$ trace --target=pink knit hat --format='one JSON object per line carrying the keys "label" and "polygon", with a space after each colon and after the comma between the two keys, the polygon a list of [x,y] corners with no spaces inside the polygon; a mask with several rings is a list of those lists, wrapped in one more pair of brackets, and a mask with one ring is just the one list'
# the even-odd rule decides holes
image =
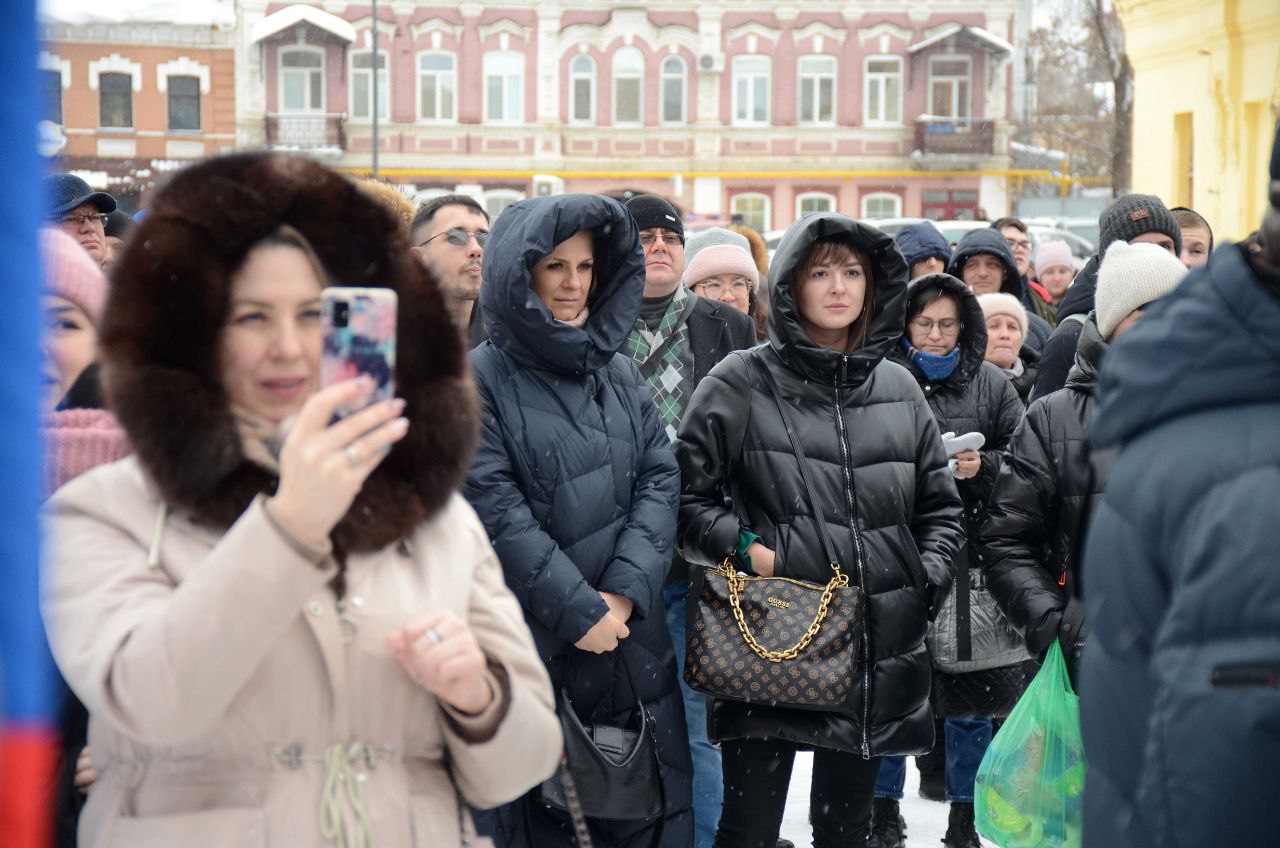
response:
{"label": "pink knit hat", "polygon": [[1069,245],[1062,241],[1048,241],[1038,246],[1035,259],[1035,267],[1037,276],[1043,274],[1045,270],[1053,267],[1064,266],[1074,271],[1073,258]]}
{"label": "pink knit hat", "polygon": [[731,274],[743,277],[750,281],[753,289],[757,286],[758,271],[750,252],[734,244],[717,244],[708,246],[699,251],[689,263],[684,273],[684,282],[689,288],[710,277],[722,274]]}
{"label": "pink knit hat", "polygon": [[1019,323],[1025,341],[1029,328],[1029,321],[1027,311],[1018,298],[1010,294],[1002,292],[993,292],[979,295],[977,299],[984,313],[984,319],[988,319],[996,315],[1006,315],[1012,317]]}
{"label": "pink knit hat", "polygon": [[67,299],[80,308],[95,326],[99,323],[107,295],[107,282],[101,270],[89,255],[72,237],[57,229],[46,227],[40,231],[40,250],[46,293]]}

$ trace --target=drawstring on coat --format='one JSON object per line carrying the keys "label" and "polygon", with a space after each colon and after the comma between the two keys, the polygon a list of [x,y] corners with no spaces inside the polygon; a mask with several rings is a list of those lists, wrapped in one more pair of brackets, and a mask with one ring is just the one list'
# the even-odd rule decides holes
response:
{"label": "drawstring on coat", "polygon": [[160,554],[168,512],[167,503],[161,502],[154,527],[152,539],[148,554],[147,564],[149,569],[157,569],[160,565]]}

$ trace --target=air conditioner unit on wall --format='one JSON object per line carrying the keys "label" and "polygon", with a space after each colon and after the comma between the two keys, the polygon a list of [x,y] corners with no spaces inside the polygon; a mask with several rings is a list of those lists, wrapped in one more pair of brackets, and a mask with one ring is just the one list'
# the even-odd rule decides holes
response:
{"label": "air conditioner unit on wall", "polygon": [[564,192],[564,180],[558,176],[543,174],[535,174],[533,177],[533,196],[538,197],[543,197],[561,194]]}
{"label": "air conditioner unit on wall", "polygon": [[698,56],[698,68],[700,72],[711,73],[722,73],[725,69],[725,55],[718,53],[703,53]]}

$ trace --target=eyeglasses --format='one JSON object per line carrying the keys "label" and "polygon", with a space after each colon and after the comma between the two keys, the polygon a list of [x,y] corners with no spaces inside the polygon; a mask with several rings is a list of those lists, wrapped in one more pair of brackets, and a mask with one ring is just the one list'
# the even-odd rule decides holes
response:
{"label": "eyeglasses", "polygon": [[[722,296],[725,290],[725,285],[718,281],[696,283],[693,287],[698,294],[714,299]],[[745,278],[737,278],[728,286],[735,296],[747,292],[750,288],[750,284]]]}
{"label": "eyeglasses", "polygon": [[913,330],[927,337],[932,334],[935,327],[939,330],[940,334],[945,337],[955,335],[963,325],[961,321],[954,319],[944,319],[937,322],[922,318],[916,318],[910,322]]}
{"label": "eyeglasses", "polygon": [[75,226],[77,228],[83,227],[87,223],[95,223],[100,226],[104,227],[109,215],[102,213],[84,213],[82,214],[68,214],[56,219],[59,223]]}
{"label": "eyeglasses", "polygon": [[672,247],[685,244],[683,237],[676,233],[667,231],[660,233],[641,233],[639,236],[640,243],[646,250],[653,246],[660,239],[666,247]]}
{"label": "eyeglasses", "polygon": [[450,228],[434,235],[417,246],[422,247],[439,237],[443,236],[449,244],[461,247],[467,246],[473,236],[480,248],[484,248],[490,236],[489,231],[479,231],[472,233],[461,228]]}
{"label": "eyeglasses", "polygon": [[1029,251],[1031,248],[1031,241],[1024,239],[1006,238],[1006,241],[1011,250],[1020,250]]}

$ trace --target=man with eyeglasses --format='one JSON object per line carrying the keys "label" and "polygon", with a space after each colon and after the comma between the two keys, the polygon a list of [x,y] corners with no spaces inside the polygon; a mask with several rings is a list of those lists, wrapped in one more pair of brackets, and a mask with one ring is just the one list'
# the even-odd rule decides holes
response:
{"label": "man with eyeglasses", "polygon": [[1013,255],[1016,267],[1024,288],[1023,304],[1052,326],[1057,324],[1056,310],[1048,293],[1031,275],[1032,263],[1032,256],[1035,246],[1027,226],[1021,219],[1014,217],[1003,217],[992,223],[991,227],[1005,239]]}
{"label": "man with eyeglasses", "polygon": [[103,265],[108,257],[105,227],[107,215],[116,209],[116,200],[108,193],[93,190],[83,179],[73,174],[56,174],[46,178],[44,182],[45,195],[48,202],[46,217],[53,224],[76,240],[99,266]]}
{"label": "man with eyeglasses", "polygon": [[[711,368],[731,352],[756,344],[752,320],[729,304],[697,296],[682,281],[686,266],[684,229],[680,213],[666,200],[654,195],[636,195],[625,204],[638,227],[647,270],[642,303],[634,328],[622,350],[634,360],[651,392],[669,438],[673,441],[694,389]],[[708,742],[705,698],[681,681],[694,770],[693,796],[695,828],[694,848],[711,848],[723,803],[723,785],[719,751]],[[685,612],[689,587],[687,563],[677,553],[663,590],[666,619],[676,651],[678,669],[683,667],[685,644]]]}
{"label": "man with eyeglasses", "polygon": [[422,204],[415,215],[410,228],[412,252],[435,278],[446,298],[446,304],[469,350],[480,344],[485,337],[479,311],[475,308],[480,292],[484,248],[489,236],[489,216],[475,199],[464,195],[452,194],[430,199]]}
{"label": "man with eyeglasses", "polygon": [[977,295],[1002,291],[1015,297],[1029,309],[1029,331],[1025,344],[1038,353],[1052,332],[1052,326],[1033,311],[1024,280],[1018,271],[1014,254],[1005,238],[995,229],[983,228],[970,231],[963,238],[955,250],[947,273],[963,281]]}

